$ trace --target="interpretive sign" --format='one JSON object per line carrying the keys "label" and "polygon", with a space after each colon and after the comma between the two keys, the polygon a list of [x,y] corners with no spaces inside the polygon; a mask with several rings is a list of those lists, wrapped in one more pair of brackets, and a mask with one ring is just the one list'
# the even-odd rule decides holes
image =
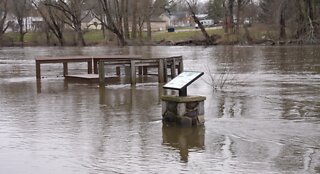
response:
{"label": "interpretive sign", "polygon": [[187,71],[185,71],[179,74],[179,75],[163,86],[163,88],[168,89],[180,90],[179,91],[179,95],[182,96],[186,96],[187,94],[187,92],[186,87],[189,85],[204,74],[203,72]]}

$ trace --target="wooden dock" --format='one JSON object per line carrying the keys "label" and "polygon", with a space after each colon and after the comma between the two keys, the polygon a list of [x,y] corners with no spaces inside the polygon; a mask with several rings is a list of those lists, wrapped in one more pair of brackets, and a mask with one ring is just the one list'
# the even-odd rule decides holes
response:
{"label": "wooden dock", "polygon": [[[98,82],[101,86],[105,85],[106,78],[107,78],[105,73],[107,68],[112,68],[116,70],[116,75],[119,76],[121,75],[121,67],[123,67],[125,71],[125,74],[130,76],[131,84],[136,84],[136,77],[137,73],[140,75],[148,75],[148,70],[153,69],[157,69],[158,79],[159,83],[164,83],[168,81],[168,77],[172,78],[179,74],[183,71],[183,61],[182,56],[176,56],[156,58],[143,58],[139,55],[106,55],[102,56],[79,56],[57,57],[38,57],[35,59],[36,65],[36,78],[41,80],[41,64],[63,63],[63,74],[65,78],[72,79],[83,79],[87,81],[94,82]],[[69,75],[68,68],[68,63],[87,63],[87,74],[75,75]]]}

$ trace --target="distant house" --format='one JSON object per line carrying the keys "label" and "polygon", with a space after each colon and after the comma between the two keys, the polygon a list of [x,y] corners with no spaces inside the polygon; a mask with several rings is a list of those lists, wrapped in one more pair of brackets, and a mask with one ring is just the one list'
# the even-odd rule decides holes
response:
{"label": "distant house", "polygon": [[41,30],[44,23],[44,21],[42,17],[36,16],[32,16],[24,18],[24,25],[28,31],[39,31]]}
{"label": "distant house", "polygon": [[95,17],[89,14],[90,15],[88,15],[82,20],[81,27],[82,29],[95,30],[100,30],[102,27],[101,22]]}
{"label": "distant house", "polygon": [[159,16],[159,20],[160,18],[161,20],[166,22],[166,26],[171,26],[172,25],[171,22],[171,16],[167,13],[163,13]]}
{"label": "distant house", "polygon": [[190,18],[187,12],[183,12],[184,11],[180,12],[177,12],[170,14],[171,24],[171,26],[180,27],[186,27],[191,25],[190,22]]}
{"label": "distant house", "polygon": [[[42,28],[45,22],[44,21],[42,17],[38,16],[30,16],[23,18],[23,21],[24,31],[41,31]],[[7,18],[6,19],[6,24],[10,25],[6,31],[7,32],[17,32],[19,29],[19,27],[17,19],[13,14],[8,14]]]}
{"label": "distant house", "polygon": [[[151,31],[161,31],[166,30],[166,29],[168,25],[167,26],[167,21],[159,17],[151,17],[150,24],[151,22]],[[145,25],[144,28],[146,28],[146,23],[143,25]]]}

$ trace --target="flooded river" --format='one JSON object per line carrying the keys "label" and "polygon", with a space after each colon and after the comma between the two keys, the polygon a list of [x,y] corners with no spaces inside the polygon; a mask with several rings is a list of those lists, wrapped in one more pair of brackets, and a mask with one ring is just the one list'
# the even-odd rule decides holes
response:
{"label": "flooded river", "polygon": [[[49,48],[42,47],[26,48],[0,48],[0,173],[30,174],[41,173],[74,173],[78,174],[95,173],[247,173],[320,173],[320,51],[319,46],[266,47],[218,46],[216,47],[136,47],[114,48],[110,47],[62,48],[55,47]],[[102,55],[104,54],[141,54],[145,57],[157,57],[177,55],[183,55],[185,70],[202,71],[206,74],[188,88],[188,94],[206,96],[205,107],[205,126],[196,128],[164,127],[161,120],[161,103],[159,96],[166,92],[155,82],[140,83],[133,87],[127,84],[107,85],[105,91],[100,90],[97,84],[78,83],[65,81],[62,75],[62,65],[54,64],[41,66],[43,78],[37,83],[35,76],[35,56],[76,55]],[[70,65],[70,72],[85,71],[85,65]]]}

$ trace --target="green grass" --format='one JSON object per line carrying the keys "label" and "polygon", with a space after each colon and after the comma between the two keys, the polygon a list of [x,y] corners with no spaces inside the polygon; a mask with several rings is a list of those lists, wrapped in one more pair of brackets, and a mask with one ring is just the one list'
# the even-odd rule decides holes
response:
{"label": "green grass", "polygon": [[101,30],[91,30],[89,31],[84,34],[84,38],[87,43],[89,44],[94,43],[92,44],[96,43],[94,44],[100,43],[104,41],[103,34]]}
{"label": "green grass", "polygon": [[[200,29],[194,30],[189,27],[190,31],[185,31],[186,28],[177,28],[175,32],[169,32],[165,31],[161,32],[152,32],[152,39],[154,42],[167,41],[171,41],[176,42],[190,40],[197,40],[204,39]],[[218,43],[225,44],[229,44],[236,43],[243,38],[244,29],[241,29],[240,35],[232,34],[225,35],[223,29],[207,29],[208,34],[211,35],[215,34],[221,36]],[[267,30],[265,26],[261,26],[257,25],[249,28],[250,36],[255,40],[264,37],[272,38],[276,38],[277,34],[277,31],[271,29]],[[104,42],[103,34],[101,30],[91,30],[84,33],[84,38],[87,45],[95,45]],[[24,39],[27,44],[34,45],[46,45],[46,38],[44,33],[32,32],[27,32]],[[2,39],[0,39],[4,43],[19,43],[19,33],[15,32],[5,33]],[[67,45],[75,45],[75,34],[71,31],[66,31],[64,34]],[[51,39],[51,44],[57,44],[57,40],[52,34]],[[145,33],[143,33],[143,38],[145,38]]]}
{"label": "green grass", "polygon": [[[203,39],[203,36],[201,31],[199,30],[195,30],[197,31],[188,31],[170,32],[157,32],[153,34],[153,41],[158,42],[163,40],[170,41],[180,41],[194,39]],[[210,35],[214,34],[221,35],[223,34],[223,30],[221,29],[216,29],[214,30],[207,30],[208,34]]]}

